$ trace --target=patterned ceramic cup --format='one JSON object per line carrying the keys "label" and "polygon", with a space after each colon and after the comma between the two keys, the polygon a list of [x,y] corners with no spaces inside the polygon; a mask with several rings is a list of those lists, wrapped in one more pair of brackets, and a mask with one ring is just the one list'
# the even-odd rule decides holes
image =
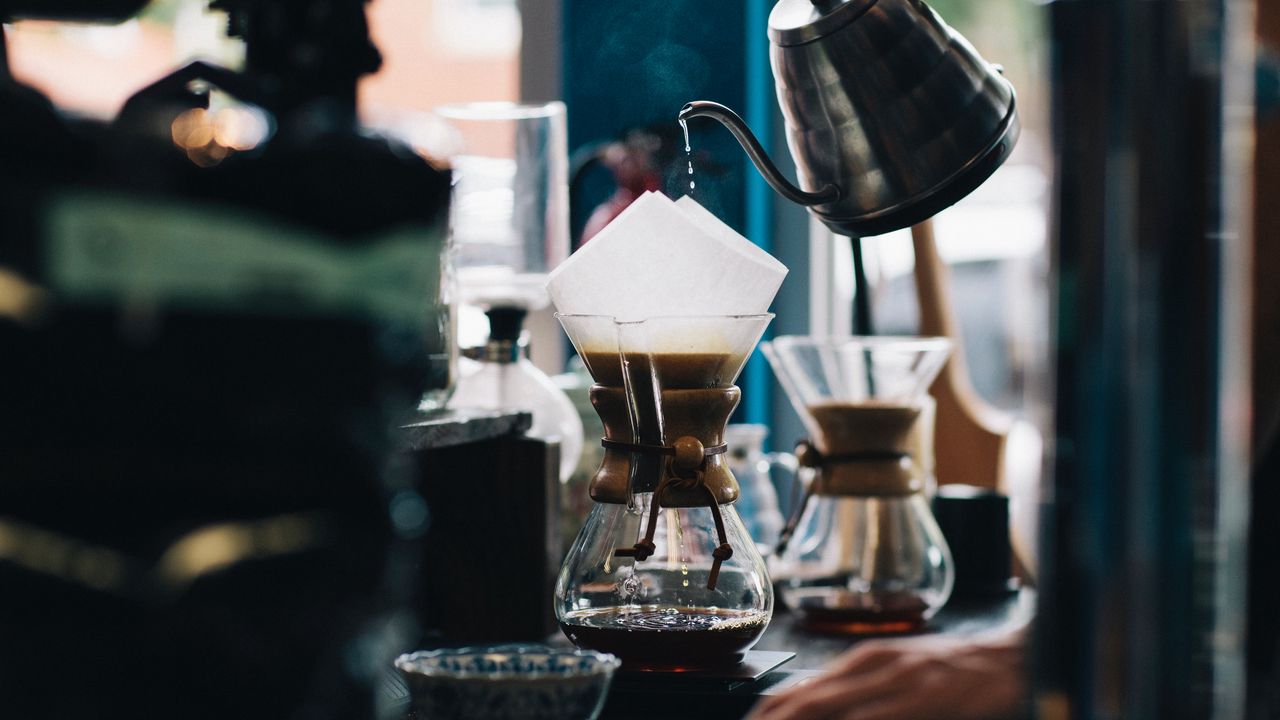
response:
{"label": "patterned ceramic cup", "polygon": [[409,687],[411,707],[418,717],[436,720],[460,720],[474,718],[493,720],[594,720],[601,711],[612,676],[621,663],[613,655],[591,651],[559,649],[543,645],[504,645],[492,647],[423,651],[402,655],[394,661]]}

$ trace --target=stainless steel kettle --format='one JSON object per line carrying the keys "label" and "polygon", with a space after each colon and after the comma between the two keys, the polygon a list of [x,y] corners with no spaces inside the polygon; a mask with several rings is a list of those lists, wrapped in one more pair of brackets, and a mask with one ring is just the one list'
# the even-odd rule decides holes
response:
{"label": "stainless steel kettle", "polygon": [[772,188],[789,199],[807,206],[834,232],[857,237],[880,234],[921,222],[964,197],[986,180],[1011,152],[1019,132],[1014,90],[999,68],[984,61],[971,45],[921,0],[779,0],[770,13],[771,62],[790,150],[797,164],[800,189],[782,177],[742,119],[728,107],[707,101],[690,102],[680,111],[681,122],[700,116],[713,117],[728,126]]}

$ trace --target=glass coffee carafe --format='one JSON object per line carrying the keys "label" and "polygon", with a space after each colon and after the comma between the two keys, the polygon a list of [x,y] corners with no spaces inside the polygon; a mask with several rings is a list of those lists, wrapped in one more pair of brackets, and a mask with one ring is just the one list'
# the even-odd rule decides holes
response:
{"label": "glass coffee carafe", "polygon": [[946,361],[950,345],[945,338],[849,337],[840,338],[779,337],[762,348],[811,437],[797,448],[797,457],[809,478],[805,500],[782,533],[776,569],[784,602],[799,613],[805,626],[814,631],[844,633],[885,633],[917,631],[948,600],[955,574],[949,550],[930,510],[924,491],[932,485],[932,402],[926,391]]}
{"label": "glass coffee carafe", "polygon": [[616,654],[630,670],[685,671],[736,665],[765,630],[772,613],[772,588],[762,557],[733,507],[740,491],[726,461],[725,426],[741,395],[733,383],[772,315],[661,317],[622,323],[608,316],[558,315],[594,380],[590,398],[605,427],[605,457],[589,485],[594,506],[562,566],[555,589],[555,609],[563,632],[578,646]]}

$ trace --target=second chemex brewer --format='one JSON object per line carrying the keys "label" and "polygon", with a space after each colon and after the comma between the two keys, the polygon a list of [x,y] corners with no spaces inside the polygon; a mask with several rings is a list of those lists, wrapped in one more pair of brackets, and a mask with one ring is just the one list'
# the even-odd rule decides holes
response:
{"label": "second chemex brewer", "polygon": [[797,447],[797,459],[810,475],[804,500],[783,532],[778,554],[783,600],[800,614],[807,629],[827,633],[884,633],[918,631],[948,599],[955,579],[949,548],[929,508],[926,493],[933,480],[933,405],[926,392],[948,357],[950,344],[945,338],[881,337],[814,338],[781,336],[762,347],[811,437]]}

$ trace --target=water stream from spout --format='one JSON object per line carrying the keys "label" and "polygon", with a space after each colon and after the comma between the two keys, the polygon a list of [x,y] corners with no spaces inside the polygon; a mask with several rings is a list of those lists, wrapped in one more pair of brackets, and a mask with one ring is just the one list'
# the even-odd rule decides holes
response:
{"label": "water stream from spout", "polygon": [[692,163],[691,148],[687,120],[681,117],[678,121],[682,129],[684,138],[684,147],[687,159],[687,172],[690,177],[689,184],[689,189],[691,192],[696,188],[696,184],[692,177],[694,171]]}

